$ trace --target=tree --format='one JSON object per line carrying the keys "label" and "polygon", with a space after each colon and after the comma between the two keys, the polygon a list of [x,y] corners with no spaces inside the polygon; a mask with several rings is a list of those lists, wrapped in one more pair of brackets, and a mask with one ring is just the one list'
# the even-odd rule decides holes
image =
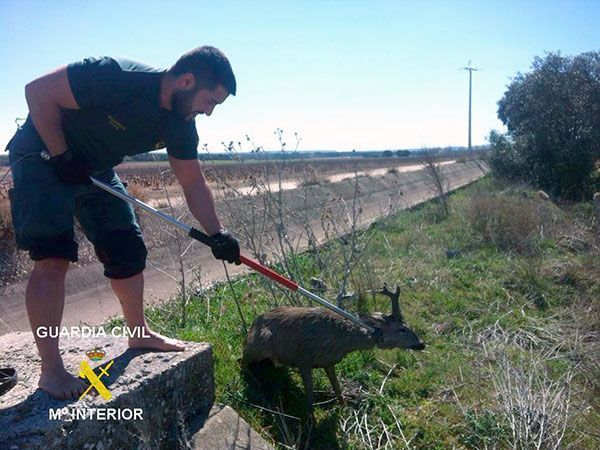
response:
{"label": "tree", "polygon": [[490,136],[491,151],[490,160],[492,171],[512,173],[555,195],[575,199],[589,196],[600,187],[598,174],[594,171],[594,164],[600,157],[600,52],[587,52],[574,57],[562,57],[559,52],[548,54],[545,58],[535,57],[531,72],[524,74],[518,73],[509,86],[503,97],[498,103],[498,116],[508,129],[506,137],[494,131]]}

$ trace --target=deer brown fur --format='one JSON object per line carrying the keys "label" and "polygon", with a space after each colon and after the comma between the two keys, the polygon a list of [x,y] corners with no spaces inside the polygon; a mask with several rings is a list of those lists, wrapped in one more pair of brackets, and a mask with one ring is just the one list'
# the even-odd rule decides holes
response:
{"label": "deer brown fur", "polygon": [[393,314],[385,316],[380,313],[361,316],[362,320],[375,329],[375,333],[371,333],[347,319],[327,309],[316,307],[280,307],[263,314],[255,319],[246,338],[242,362],[245,368],[264,360],[270,360],[273,364],[293,366],[299,369],[305,388],[308,412],[312,417],[313,403],[312,368],[324,368],[339,401],[344,402],[334,367],[350,352],[378,347],[387,349],[398,348],[420,350],[425,347],[418,336],[404,324],[398,301],[400,291],[398,287],[394,293],[386,287],[378,293],[390,296]]}

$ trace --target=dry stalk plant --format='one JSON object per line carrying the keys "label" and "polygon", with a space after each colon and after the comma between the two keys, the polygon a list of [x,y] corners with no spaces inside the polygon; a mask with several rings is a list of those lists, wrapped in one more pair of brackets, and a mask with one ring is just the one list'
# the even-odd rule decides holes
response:
{"label": "dry stalk plant", "polygon": [[[287,162],[285,158],[281,158],[274,164],[265,165],[274,169],[252,178],[251,186],[238,186],[226,179],[219,180],[218,199],[227,223],[241,239],[244,245],[262,264],[277,264],[285,274],[296,281],[306,285],[308,280],[304,280],[304,261],[298,256],[306,250],[312,255],[320,277],[334,285],[335,297],[339,306],[347,294],[352,274],[358,267],[366,271],[372,266],[364,261],[371,236],[361,232],[375,219],[368,219],[363,212],[363,201],[366,196],[361,190],[359,173],[356,167],[351,183],[346,181],[346,190],[341,194],[334,194],[334,189],[325,189],[329,184],[327,180],[316,180],[308,160],[303,179],[291,180],[283,178]],[[266,282],[265,287],[270,291],[273,307],[280,306],[281,297],[288,305],[300,305],[295,294]],[[378,215],[385,216],[394,211],[400,206],[400,194],[391,195],[387,207]],[[223,146],[235,158],[236,151],[242,151],[241,143]],[[257,146],[247,137],[253,152],[263,154],[266,160],[270,153]],[[283,131],[278,129],[276,133],[282,152],[286,147]],[[327,243],[333,243],[326,249],[322,246]],[[296,149],[300,141],[296,134]],[[373,275],[364,278],[374,280]]]}
{"label": "dry stalk plant", "polygon": [[440,205],[441,211],[441,218],[444,219],[448,217],[449,213],[448,194],[449,190],[449,181],[443,172],[443,168],[439,161],[439,157],[440,149],[423,149],[424,169],[434,194]]}
{"label": "dry stalk plant", "polygon": [[[404,429],[399,418],[399,411],[394,411],[394,407],[388,404],[387,407],[394,420],[392,425],[386,424],[380,416],[369,411],[369,401],[363,401],[357,409],[345,409],[349,412],[340,421],[340,428],[344,435],[346,441],[355,445],[361,448],[378,449],[405,449],[409,450],[415,448],[413,441],[417,436],[416,432],[411,435]],[[376,394],[367,394],[367,396]]]}
{"label": "dry stalk plant", "polygon": [[560,376],[555,376],[550,368],[551,361],[568,359],[570,350],[564,346],[559,335],[552,328],[548,329],[541,322],[528,317],[528,324],[516,330],[506,330],[500,324],[500,320],[478,333],[476,339],[485,356],[486,366],[485,371],[492,386],[495,413],[507,431],[503,438],[503,446],[516,450],[535,449],[560,449],[566,432],[576,413],[572,405],[573,393],[571,388],[574,372],[572,366]]}

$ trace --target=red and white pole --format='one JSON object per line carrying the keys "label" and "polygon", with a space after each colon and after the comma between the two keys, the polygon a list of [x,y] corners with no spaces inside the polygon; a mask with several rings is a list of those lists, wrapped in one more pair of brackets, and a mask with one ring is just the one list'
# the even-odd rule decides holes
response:
{"label": "red and white pole", "polygon": [[[352,314],[338,307],[319,296],[307,290],[291,280],[261,264],[257,261],[240,254],[240,262],[270,279],[279,283],[287,288],[304,296],[337,313],[372,333],[376,330]],[[121,192],[106,184],[92,177],[89,177],[94,185],[114,195],[132,205],[137,206],[165,220],[183,230],[191,237],[209,246],[212,244],[212,239],[204,233],[179,221],[171,216],[165,214],[141,201],[125,193]]]}

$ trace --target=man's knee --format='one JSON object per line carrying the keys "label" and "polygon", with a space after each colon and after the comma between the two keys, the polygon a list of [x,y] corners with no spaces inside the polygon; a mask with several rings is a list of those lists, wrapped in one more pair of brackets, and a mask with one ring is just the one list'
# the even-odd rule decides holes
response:
{"label": "man's knee", "polygon": [[44,258],[46,259],[38,260],[34,261],[34,265],[33,272],[36,276],[43,276],[52,279],[57,280],[65,277],[67,271],[70,263],[69,259],[57,258]]}
{"label": "man's knee", "polygon": [[78,245],[73,238],[72,233],[68,232],[64,232],[56,236],[50,237],[39,237],[34,239],[25,247],[19,247],[29,250],[29,256],[34,262],[49,260],[64,260],[74,262],[78,261]]}
{"label": "man's knee", "polygon": [[121,279],[128,278],[142,272],[145,268],[146,263],[147,251],[140,232],[135,226],[127,230],[114,230],[106,233],[102,236],[95,240],[94,245],[95,251],[99,259],[104,264],[104,275],[109,278],[114,279]]}

